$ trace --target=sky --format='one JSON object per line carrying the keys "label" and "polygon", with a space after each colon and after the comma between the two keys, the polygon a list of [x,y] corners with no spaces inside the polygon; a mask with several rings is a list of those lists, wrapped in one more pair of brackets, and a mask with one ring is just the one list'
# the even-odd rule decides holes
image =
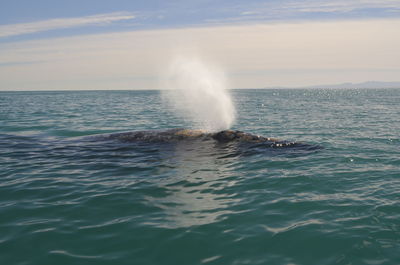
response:
{"label": "sky", "polygon": [[175,57],[195,58],[211,65],[217,65],[225,72],[230,88],[297,87],[336,83],[375,81],[395,82],[400,80],[400,0],[306,0],[302,1],[284,0],[256,1],[220,0],[212,1],[206,0],[174,1],[82,0],[57,1],[51,0],[2,0],[0,12],[0,90],[28,90],[163,89],[161,79]]}

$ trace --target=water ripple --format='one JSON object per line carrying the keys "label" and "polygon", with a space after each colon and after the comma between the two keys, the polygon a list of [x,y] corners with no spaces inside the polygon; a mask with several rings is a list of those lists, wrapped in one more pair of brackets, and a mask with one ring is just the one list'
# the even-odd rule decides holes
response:
{"label": "water ripple", "polygon": [[233,128],[262,135],[309,143],[324,149],[266,149],[261,146],[216,145],[208,142],[179,144],[124,143],[113,141],[92,141],[90,135],[102,133],[190,126],[185,122],[169,114],[154,91],[0,93],[0,100],[8,103],[0,105],[0,264],[274,264],[395,264],[400,258],[399,158],[400,126],[398,122],[400,92],[396,90],[247,90],[232,91],[239,119]]}

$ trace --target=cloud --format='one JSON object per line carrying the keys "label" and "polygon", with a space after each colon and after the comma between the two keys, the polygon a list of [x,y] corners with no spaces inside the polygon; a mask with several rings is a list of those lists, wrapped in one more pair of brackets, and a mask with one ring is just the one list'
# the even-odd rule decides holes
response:
{"label": "cloud", "polygon": [[233,7],[230,12],[222,12],[221,9],[215,8],[214,12],[219,12],[220,16],[211,16],[204,18],[204,22],[210,25],[233,25],[273,22],[277,23],[295,21],[293,22],[308,21],[341,21],[346,20],[398,18],[400,13],[400,0],[333,0],[329,1],[325,0],[306,0],[302,1],[294,0],[283,0],[279,1],[275,0],[262,2],[258,1],[250,0],[243,4],[239,4]]}
{"label": "cloud", "polygon": [[244,5],[240,5],[238,15],[224,18],[220,18],[207,20],[209,22],[234,22],[257,21],[266,21],[317,20],[324,18],[331,20],[340,20],[344,18],[356,18],[361,16],[365,18],[374,18],[395,17],[400,10],[400,1],[396,0],[334,0],[330,1],[322,0],[306,0],[302,1],[292,0],[284,0],[282,1],[271,1],[264,3],[256,3]]}
{"label": "cloud", "polygon": [[12,24],[4,25],[0,25],[0,37],[7,37],[39,32],[58,29],[77,27],[92,25],[103,25],[111,23],[116,21],[127,20],[135,18],[132,14],[126,13],[118,12],[116,13],[101,14],[95,15],[82,17],[66,18],[61,18],[25,23]]}
{"label": "cloud", "polygon": [[313,12],[321,12],[334,13],[349,12],[362,9],[400,9],[400,2],[396,0],[338,0],[332,1],[310,0],[307,1],[299,2],[289,2],[283,5],[283,9],[287,9],[296,12],[304,12],[308,13]]}
{"label": "cloud", "polygon": [[302,86],[327,83],[362,82],[369,80],[398,81],[400,74],[400,36],[398,32],[400,25],[400,19],[374,19],[376,20],[338,21],[288,23],[251,24],[231,26],[220,26],[122,32],[28,41],[0,44],[0,64],[3,63],[0,73],[0,90],[81,89],[146,89],[159,88],[159,78],[167,68],[174,54],[192,54],[218,65],[225,70],[232,88],[256,88],[270,86]]}
{"label": "cloud", "polygon": [[123,12],[112,13],[81,17],[51,19],[42,21],[4,25],[0,25],[0,41],[7,37],[59,29],[95,25],[105,25],[126,20],[135,19],[135,25],[130,28],[135,30],[165,28],[196,26],[242,24],[260,22],[305,21],[332,20],[355,19],[362,18],[366,19],[383,18],[398,18],[400,13],[400,0],[306,0],[302,1],[294,0],[281,0],[261,1],[257,0],[239,1],[218,1],[210,5],[210,1],[198,0],[191,1],[166,1],[158,7],[154,7],[149,4],[138,4],[134,10],[141,10],[137,16],[131,13]]}

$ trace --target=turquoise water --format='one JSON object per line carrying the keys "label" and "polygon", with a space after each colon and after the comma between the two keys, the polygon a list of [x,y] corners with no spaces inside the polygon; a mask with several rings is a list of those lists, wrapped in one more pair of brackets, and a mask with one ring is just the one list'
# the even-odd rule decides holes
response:
{"label": "turquoise water", "polygon": [[321,146],[318,151],[300,152],[290,149],[237,151],[234,146],[191,143],[164,144],[150,143],[97,142],[86,136],[113,132],[171,128],[191,126],[170,113],[161,102],[158,91],[28,92],[0,92],[0,264],[97,264],[328,264],[400,264],[400,90],[355,90],[232,90],[238,117],[233,129],[293,141],[299,141]]}

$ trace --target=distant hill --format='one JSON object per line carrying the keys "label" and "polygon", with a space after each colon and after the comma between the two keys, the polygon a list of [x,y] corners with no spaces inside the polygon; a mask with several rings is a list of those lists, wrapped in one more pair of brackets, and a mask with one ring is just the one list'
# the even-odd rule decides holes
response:
{"label": "distant hill", "polygon": [[292,89],[290,88],[296,89],[294,88],[303,89],[346,89],[346,88],[350,89],[354,89],[358,88],[363,89],[363,88],[367,89],[371,88],[371,89],[375,88],[379,89],[380,88],[399,88],[400,90],[400,82],[392,82],[370,81],[366,81],[368,82],[358,83],[343,83],[339,84],[321,85],[306,86],[300,87],[281,87],[283,86],[275,87],[266,87],[263,89]]}
{"label": "distant hill", "polygon": [[357,83],[344,83],[340,84],[324,85],[319,85],[303,87],[304,88],[330,88],[334,89],[347,88],[400,88],[400,82],[389,82],[371,81],[367,81],[369,82]]}

